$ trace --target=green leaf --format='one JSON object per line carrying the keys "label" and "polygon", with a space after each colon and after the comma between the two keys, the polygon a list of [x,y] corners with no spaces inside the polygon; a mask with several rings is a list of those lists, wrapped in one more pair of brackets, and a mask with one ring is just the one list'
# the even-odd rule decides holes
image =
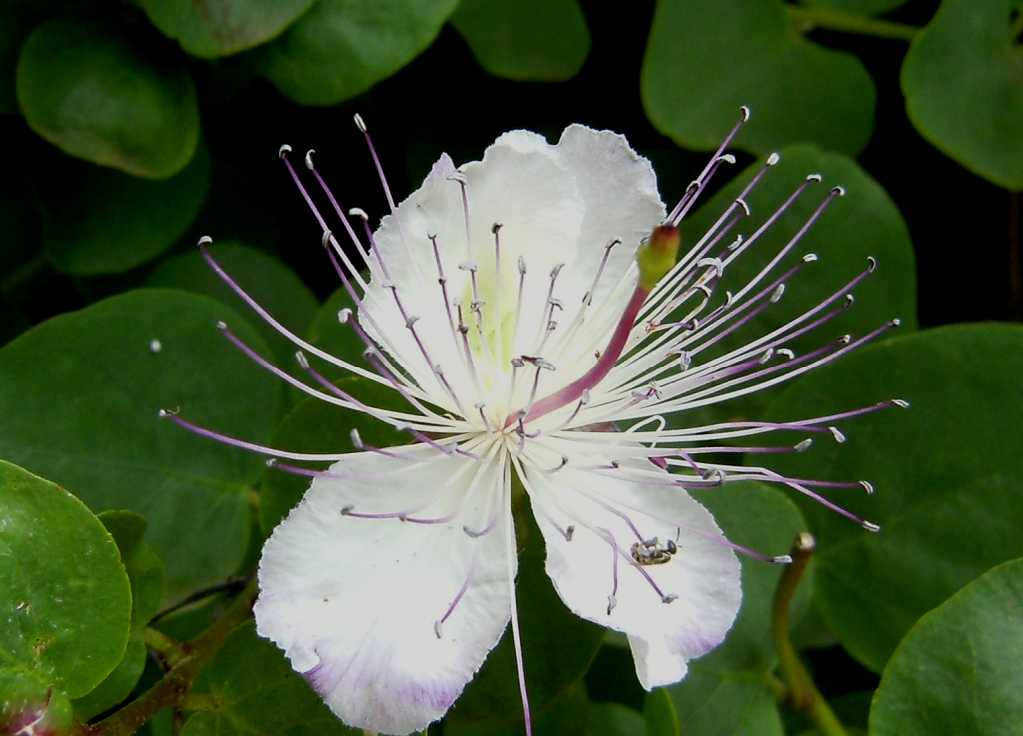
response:
{"label": "green leaf", "polygon": [[589,52],[590,36],[584,15],[576,0],[525,0],[509,3],[502,0],[464,0],[452,18],[452,23],[469,45],[481,67],[493,75],[514,80],[558,81],[570,79],[580,70]]}
{"label": "green leaf", "polygon": [[149,17],[150,21],[166,35],[176,39],[187,52],[197,57],[212,58],[233,54],[268,41],[278,35],[312,6],[316,0],[248,0],[242,3],[235,0],[140,0],[140,4]]}
{"label": "green leaf", "polygon": [[0,26],[0,114],[18,113],[15,80],[15,72],[19,50],[37,20],[36,13],[31,8],[19,5],[5,8],[4,21]]}
{"label": "green leaf", "polygon": [[256,635],[254,625],[251,621],[236,629],[197,681],[194,690],[212,695],[213,709],[193,714],[182,729],[182,736],[275,736],[284,733],[294,736],[305,736],[361,733],[343,726],[302,678],[292,670],[283,653],[272,644]]}
{"label": "green leaf", "polygon": [[1023,735],[1023,701],[1019,697],[1023,671],[1023,660],[1018,655],[1018,645],[1023,639],[1023,559],[1015,559],[989,571],[920,619],[899,645],[888,664],[873,702],[870,720],[870,736],[914,736],[939,733],[1002,736]]}
{"label": "green leaf", "polygon": [[[516,592],[526,678],[531,707],[540,711],[582,679],[604,638],[605,629],[577,617],[568,610],[557,595],[544,569],[545,550],[541,534],[530,513],[516,513],[516,524],[519,543],[519,556]],[[521,721],[521,705],[511,630],[509,626],[497,647],[490,653],[483,666],[452,709],[447,721]]]}
{"label": "green leaf", "polygon": [[457,0],[322,0],[277,39],[257,51],[257,63],[266,77],[287,97],[302,105],[333,105],[355,96],[396,72],[432,43],[442,25],[457,5]]}
{"label": "green leaf", "polygon": [[754,115],[735,143],[739,147],[755,153],[764,153],[793,141],[804,140],[852,154],[860,152],[871,137],[876,93],[872,82],[861,62],[853,55],[820,47],[802,38],[790,26],[781,0],[724,0],[712,3],[695,0],[659,0],[642,66],[641,89],[646,114],[657,129],[684,147],[713,150],[738,118],[740,105],[750,105]]}
{"label": "green leaf", "polygon": [[[121,660],[128,638],[131,604],[129,583],[112,537],[82,503],[63,488],[4,461],[0,461],[0,619],[6,623],[0,628],[0,681],[21,682],[18,686],[0,688],[0,692],[58,689],[62,696],[76,697],[86,694],[101,682]],[[10,710],[26,704],[18,698],[0,698],[0,723],[14,715]]]}
{"label": "green leaf", "polygon": [[914,39],[906,56],[901,76],[908,116],[921,135],[947,155],[975,173],[1011,190],[1023,190],[1023,136],[1018,135],[1023,126],[1023,48],[1012,30],[1010,16],[1017,3],[1013,0],[992,0],[984,3],[971,0],[944,0],[933,19]]}
{"label": "green leaf", "polygon": [[100,513],[98,517],[114,538],[117,544],[131,584],[132,596],[132,632],[137,635],[148,623],[158,610],[164,594],[164,568],[162,562],[150,546],[142,542],[147,523],[141,515],[126,510],[111,510]]}
{"label": "green leaf", "polygon": [[73,704],[76,716],[83,721],[89,720],[126,700],[141,677],[146,663],[147,655],[147,648],[140,640],[132,639],[128,643],[122,660],[108,676],[93,690],[82,698],[75,700]]}
{"label": "green leaf", "polygon": [[[689,664],[689,673],[681,683],[664,689],[672,700],[685,733],[697,736],[727,734],[765,736],[782,732],[773,694],[768,685],[767,676],[775,661],[771,632],[772,600],[782,568],[742,556],[742,606],[738,618],[723,645],[704,657]],[[739,482],[692,494],[710,510],[729,539],[771,555],[787,553],[796,534],[806,529],[806,523],[796,506],[775,488],[754,482]],[[812,587],[812,578],[804,578],[796,598],[792,620],[797,621],[806,608]]]}
{"label": "green leaf", "polygon": [[[335,406],[315,398],[305,400],[287,415],[276,431],[271,444],[276,447],[306,452],[356,452],[351,436],[352,429],[358,430],[364,443],[371,446],[386,447],[408,443],[412,440],[411,436],[365,414]],[[267,468],[261,488],[259,515],[261,527],[266,535],[276,526],[299,501],[310,484],[310,479]],[[408,408],[403,399],[391,389],[361,377],[349,376],[336,381],[336,385],[347,393],[371,406],[387,409]]]}
{"label": "green leaf", "polygon": [[17,68],[17,98],[28,125],[37,133],[71,155],[142,177],[167,178],[183,169],[192,157],[199,139],[199,120],[195,88],[185,68],[157,65],[142,48],[107,27],[76,18],[56,18],[37,27],[22,47]]}
{"label": "green leaf", "polygon": [[[315,315],[318,305],[314,295],[292,271],[274,257],[244,244],[231,242],[217,243],[211,249],[217,262],[281,323],[297,334],[303,334]],[[147,286],[179,289],[206,295],[236,309],[243,310],[248,309],[233,291],[210,269],[197,250],[173,257],[159,264],[147,280]],[[294,364],[295,346],[266,323],[257,319],[254,323],[281,366],[289,370]]]}
{"label": "green leaf", "polygon": [[165,180],[142,180],[110,169],[67,160],[60,162],[56,171],[51,170],[40,180],[37,190],[43,215],[42,239],[49,260],[60,270],[82,276],[121,272],[142,264],[167,250],[187,231],[205,200],[209,185],[210,161],[205,146],[199,146],[189,164],[179,173]]}
{"label": "green leaf", "polygon": [[[358,310],[343,288],[334,292],[319,309],[310,324],[307,334],[308,340],[327,352],[367,369],[371,367],[361,354],[367,348],[350,324],[341,324],[338,315],[343,308]],[[350,374],[332,366],[324,366],[323,374],[333,377],[339,377]]]}
{"label": "green leaf", "polygon": [[[847,312],[787,347],[803,353],[816,348],[846,332],[862,334],[897,316],[902,320],[902,331],[916,327],[916,292],[914,254],[906,224],[886,191],[853,161],[841,154],[826,153],[813,146],[800,145],[781,150],[781,159],[746,198],[754,214],[749,224],[740,224],[735,231],[749,236],[811,173],[821,173],[823,183],[810,185],[803,195],[760,239],[728,267],[718,289],[737,291],[766,266],[802,225],[835,184],[845,187],[846,196],[836,198],[794,250],[760,284],[762,288],[809,253],[816,253],[818,259],[788,281],[782,299],[721,342],[712,355],[732,349],[770,332],[821,302],[867,267],[869,255],[877,258],[878,269],[855,290],[855,304]],[[688,412],[668,418],[672,423],[693,425],[735,417],[765,419],[764,408],[781,389],[772,389],[709,406],[695,414]],[[694,239],[705,233],[763,164],[755,162],[681,224],[683,237]]]}
{"label": "green leaf", "polygon": [[847,12],[856,15],[877,15],[887,13],[905,4],[908,0],[800,0],[800,4],[811,7],[818,7]]}
{"label": "green leaf", "polygon": [[825,495],[883,526],[878,536],[808,500],[799,500],[817,540],[815,601],[832,629],[854,658],[878,672],[915,620],[991,566],[1023,554],[1023,538],[1016,532],[1023,524],[1023,504],[1019,503],[1017,480],[1023,470],[1023,439],[1011,408],[1023,404],[1023,328],[1001,324],[976,324],[934,329],[894,339],[863,350],[795,385],[773,403],[767,416],[779,421],[818,416],[897,397],[912,401],[911,411],[895,409],[842,424],[847,443],[819,442],[809,453],[777,456],[774,469],[797,477],[872,481],[878,492],[872,496],[845,490]]}
{"label": "green leaf", "polygon": [[[680,736],[680,726],[676,709],[668,691],[662,688],[657,688],[647,695],[644,705],[644,718],[643,723],[645,736]],[[638,729],[630,733],[639,733]]]}
{"label": "green leaf", "polygon": [[589,726],[587,736],[631,736],[644,733],[644,720],[643,715],[633,709],[619,703],[605,702],[594,702],[589,704],[588,715],[588,722]]}
{"label": "green leaf", "polygon": [[[581,682],[577,682],[554,700],[541,707],[534,706],[531,700],[532,733],[536,736],[560,736],[573,733],[585,733],[589,736],[617,736],[620,732],[595,730],[591,710],[585,688]],[[444,721],[443,732],[446,736],[520,736],[525,732],[522,718],[515,720],[497,720],[467,721],[448,719]],[[586,730],[587,722],[591,727]]]}
{"label": "green leaf", "polygon": [[174,599],[233,574],[244,553],[250,531],[248,493],[264,467],[259,457],[193,435],[156,416],[159,409],[180,409],[188,419],[224,432],[258,442],[267,440],[282,408],[279,382],[232,347],[217,330],[214,322],[225,318],[239,337],[261,353],[267,352],[258,334],[227,308],[205,297],[164,290],[139,290],[111,298],[81,311],[51,319],[0,349],[0,416],[4,416],[4,430],[0,435],[0,454],[72,486],[93,509],[129,509],[149,520],[148,541],[167,564],[167,595]]}

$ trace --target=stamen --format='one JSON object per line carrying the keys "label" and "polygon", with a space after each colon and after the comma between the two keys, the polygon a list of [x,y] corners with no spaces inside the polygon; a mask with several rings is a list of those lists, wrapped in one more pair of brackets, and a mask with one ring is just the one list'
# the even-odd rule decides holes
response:
{"label": "stamen", "polygon": [[475,558],[470,566],[470,570],[461,586],[447,609],[441,618],[435,621],[434,626],[434,630],[435,634],[438,639],[442,639],[442,626],[451,615],[469,587],[473,570],[475,566]]}
{"label": "stamen", "polygon": [[353,117],[356,126],[363,134],[386,198],[389,208],[393,212],[397,209],[393,198],[382,166],[376,150],[362,116],[356,113]]}
{"label": "stamen", "polygon": [[[532,736],[532,725],[526,683],[517,608],[515,578],[516,548],[516,540],[513,516],[510,507],[510,493],[508,511],[505,515],[506,525],[506,565],[511,613],[511,620],[513,640],[520,694],[522,704],[526,736]],[[506,485],[510,482],[510,478],[506,475]],[[506,473],[511,471],[506,465]]]}

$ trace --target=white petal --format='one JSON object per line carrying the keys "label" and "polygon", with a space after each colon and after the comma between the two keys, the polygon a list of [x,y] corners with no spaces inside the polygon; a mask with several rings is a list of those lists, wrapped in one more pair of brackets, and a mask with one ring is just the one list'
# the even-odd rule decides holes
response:
{"label": "white petal", "polygon": [[[401,460],[372,453],[352,454],[330,469],[346,479],[316,478],[303,499],[265,544],[259,568],[260,595],[254,609],[259,633],[277,643],[337,715],[351,726],[402,735],[421,729],[443,716],[496,644],[511,617],[505,553],[505,520],[508,512],[504,465],[494,460],[478,462],[461,456],[445,456],[428,447],[394,449],[415,459]],[[350,513],[404,512],[416,519],[443,517],[458,511],[448,522],[436,523],[357,518]],[[434,624],[443,617],[468,577],[469,586],[437,636]],[[464,532],[463,525],[479,530],[492,522],[492,530],[475,539]],[[340,511],[350,505],[349,516]]]}
{"label": "white petal", "polygon": [[[546,569],[563,601],[574,613],[602,625],[625,632],[630,637],[640,682],[647,688],[677,681],[685,675],[687,661],[702,655],[719,645],[732,625],[741,603],[740,566],[709,512],[680,488],[635,480],[627,474],[630,467],[647,471],[656,467],[644,460],[620,460],[620,470],[598,471],[594,467],[608,464],[607,455],[580,456],[578,443],[563,443],[547,438],[551,456],[567,453],[571,459],[565,467],[553,473],[543,471],[539,452],[533,468],[526,467],[527,489],[547,546]],[[677,539],[678,552],[665,564],[639,566],[633,563],[630,547],[639,540],[629,521],[644,539],[657,537],[662,544]],[[612,592],[614,548],[609,540],[613,539],[618,549],[618,588],[610,615],[608,597]],[[647,573],[664,595],[678,598],[667,604],[641,574]],[[575,534],[567,542],[562,530],[574,525]]]}

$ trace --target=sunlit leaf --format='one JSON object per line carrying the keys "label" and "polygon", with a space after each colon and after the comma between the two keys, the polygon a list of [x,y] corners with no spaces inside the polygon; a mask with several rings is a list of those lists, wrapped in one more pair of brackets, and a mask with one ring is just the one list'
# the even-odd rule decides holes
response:
{"label": "sunlit leaf", "polygon": [[763,153],[792,141],[805,140],[854,155],[864,147],[872,134],[876,92],[869,76],[857,57],[822,47],[803,39],[789,24],[782,0],[726,0],[710,3],[699,0],[659,0],[643,64],[641,83],[644,109],[656,128],[684,147],[712,150],[738,118],[740,105],[751,106],[756,124],[750,124],[735,145],[756,153]]}
{"label": "sunlit leaf", "polygon": [[452,18],[452,23],[469,45],[481,66],[488,72],[496,76],[517,80],[560,81],[573,77],[583,65],[590,47],[590,37],[585,18],[577,0],[522,0],[518,2],[506,2],[502,0],[464,0]]}
{"label": "sunlit leaf", "polygon": [[199,139],[199,120],[195,88],[185,68],[159,65],[129,39],[107,27],[77,18],[51,19],[35,29],[21,49],[17,71],[17,98],[28,125],[37,133],[71,155],[142,177],[167,178],[184,168],[193,155]]}
{"label": "sunlit leaf", "polygon": [[1023,661],[1017,654],[1018,643],[1023,640],[1023,558],[993,568],[921,618],[899,645],[885,669],[870,715],[870,736],[921,736],[938,733],[967,734],[974,736],[1009,736],[1023,733],[1023,701],[1019,696],[1019,685],[1023,678]]}

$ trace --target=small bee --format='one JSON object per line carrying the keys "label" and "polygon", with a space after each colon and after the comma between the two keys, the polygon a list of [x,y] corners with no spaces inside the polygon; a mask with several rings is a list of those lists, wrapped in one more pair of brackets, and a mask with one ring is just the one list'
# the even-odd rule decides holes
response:
{"label": "small bee", "polygon": [[631,548],[631,554],[634,560],[640,565],[657,565],[669,562],[679,549],[675,541],[669,539],[663,546],[657,537],[643,541],[634,543]]}

